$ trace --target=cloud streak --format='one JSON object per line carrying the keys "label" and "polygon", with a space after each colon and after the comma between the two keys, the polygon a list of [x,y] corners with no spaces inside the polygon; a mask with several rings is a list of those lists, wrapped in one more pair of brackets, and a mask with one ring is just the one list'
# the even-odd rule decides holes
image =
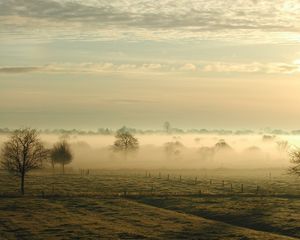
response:
{"label": "cloud streak", "polygon": [[135,64],[131,63],[118,64],[109,62],[104,62],[102,63],[81,63],[77,64],[71,63],[57,63],[40,66],[31,66],[27,67],[21,66],[10,66],[0,67],[0,74],[9,74],[42,73],[63,73],[76,74],[80,73],[82,74],[113,73],[128,73],[151,74],[163,74],[178,73],[189,74],[212,73],[250,73],[273,74],[295,74],[300,73],[300,66],[297,62],[291,63],[283,63],[279,62],[269,63],[258,63],[260,62],[247,63],[211,62],[186,63],[184,64],[156,63],[139,63]]}
{"label": "cloud streak", "polygon": [[27,73],[40,71],[43,69],[40,67],[0,67],[0,73],[9,74],[14,74]]}
{"label": "cloud streak", "polygon": [[116,1],[90,0],[83,1],[79,0],[42,0],[38,1],[32,0],[21,1],[9,0],[3,0],[0,4],[0,24],[2,33],[8,33],[16,38],[23,34],[33,33],[38,28],[40,35],[35,37],[41,37],[44,29],[54,37],[69,38],[99,39],[116,38],[167,39],[190,38],[213,39],[232,38],[233,34],[237,38],[243,39],[248,38],[264,41],[268,38],[272,39],[281,38],[282,33],[298,33],[300,29],[300,2],[293,0],[282,0],[274,1],[268,0],[252,1],[248,0],[240,1],[230,0],[226,1],[182,0],[178,2],[167,0],[154,1],[138,0],[127,1],[123,0]]}

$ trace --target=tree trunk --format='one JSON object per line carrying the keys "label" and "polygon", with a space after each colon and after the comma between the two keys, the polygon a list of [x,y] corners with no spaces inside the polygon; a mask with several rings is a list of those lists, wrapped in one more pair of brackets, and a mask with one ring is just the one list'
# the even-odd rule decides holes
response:
{"label": "tree trunk", "polygon": [[54,166],[55,168],[53,160],[51,163],[52,167],[52,172],[53,176],[55,172]]}
{"label": "tree trunk", "polygon": [[24,185],[25,175],[26,174],[22,173],[21,178],[21,186],[20,187],[21,193],[23,196],[25,192],[24,189]]}
{"label": "tree trunk", "polygon": [[63,175],[65,173],[64,166],[64,162],[62,165],[63,171]]}

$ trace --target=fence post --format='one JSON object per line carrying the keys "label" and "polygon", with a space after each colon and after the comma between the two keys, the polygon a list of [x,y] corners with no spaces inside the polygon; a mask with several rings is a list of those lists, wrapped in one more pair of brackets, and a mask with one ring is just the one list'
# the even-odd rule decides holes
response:
{"label": "fence post", "polygon": [[244,191],[244,186],[245,185],[241,184],[241,193],[245,192]]}

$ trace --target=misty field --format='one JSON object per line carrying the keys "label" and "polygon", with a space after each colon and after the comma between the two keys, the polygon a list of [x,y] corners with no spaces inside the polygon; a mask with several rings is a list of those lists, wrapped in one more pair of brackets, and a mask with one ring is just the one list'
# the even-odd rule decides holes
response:
{"label": "misty field", "polygon": [[300,238],[300,189],[299,180],[286,174],[285,170],[274,169],[266,170],[228,170],[224,169],[208,170],[91,170],[86,169],[74,170],[68,169],[67,174],[62,175],[58,169],[54,174],[49,170],[32,172],[26,179],[26,192],[23,198],[18,194],[19,184],[18,178],[14,180],[5,172],[0,172],[0,239],[143,239],[279,239]]}

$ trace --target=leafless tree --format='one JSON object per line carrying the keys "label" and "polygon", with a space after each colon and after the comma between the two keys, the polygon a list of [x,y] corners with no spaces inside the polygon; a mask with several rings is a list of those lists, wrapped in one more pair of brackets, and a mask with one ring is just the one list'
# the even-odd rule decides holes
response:
{"label": "leafless tree", "polygon": [[277,143],[276,141],[278,151],[281,153],[286,153],[289,149],[290,146],[289,145],[288,141],[278,141]]}
{"label": "leafless tree", "polygon": [[53,168],[54,168],[54,164],[57,163],[62,165],[63,173],[64,175],[65,171],[65,165],[71,163],[73,157],[70,146],[67,141],[64,140],[64,141],[57,143],[56,143],[51,151],[51,160]]}
{"label": "leafless tree", "polygon": [[123,128],[122,128],[118,130],[115,136],[116,139],[114,143],[113,148],[116,152],[123,152],[126,160],[128,153],[136,151],[139,147],[139,143],[137,138],[136,138],[128,131]]}
{"label": "leafless tree", "polygon": [[290,167],[289,170],[290,173],[293,174],[300,176],[300,148],[296,148],[296,149],[291,151],[290,154],[290,160],[293,165],[294,163],[294,166]]}
{"label": "leafless tree", "polygon": [[184,146],[181,142],[177,141],[173,141],[175,142],[168,142],[164,144],[164,149],[166,154],[168,158],[179,158],[181,154],[182,149],[183,151]]}
{"label": "leafless tree", "polygon": [[34,129],[24,128],[26,129],[19,129],[13,132],[9,140],[4,143],[1,154],[1,163],[2,167],[20,178],[20,189],[22,194],[24,195],[25,191],[24,192],[25,177],[28,172],[34,169],[42,168],[43,164],[43,161],[47,159],[49,151],[45,149],[39,138],[36,130]]}
{"label": "leafless tree", "polygon": [[215,150],[214,147],[208,147],[202,146],[204,147],[200,147],[198,151],[200,154],[201,160],[213,160],[215,154]]}
{"label": "leafless tree", "polygon": [[215,145],[214,147],[216,151],[231,151],[233,150],[230,145],[227,144],[224,139],[220,139]]}
{"label": "leafless tree", "polygon": [[171,131],[171,126],[170,122],[166,121],[167,122],[164,122],[163,126],[166,132],[166,133],[170,133]]}

